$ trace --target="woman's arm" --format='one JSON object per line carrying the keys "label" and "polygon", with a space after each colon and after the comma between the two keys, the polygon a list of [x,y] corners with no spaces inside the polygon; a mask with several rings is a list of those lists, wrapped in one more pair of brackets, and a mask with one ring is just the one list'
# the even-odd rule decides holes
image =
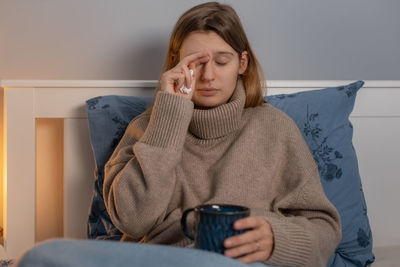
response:
{"label": "woman's arm", "polygon": [[270,213],[264,216],[271,226],[274,236],[274,249],[268,261],[269,264],[277,264],[287,262],[291,266],[325,266],[341,239],[341,227],[339,214],[336,209],[327,198],[322,187],[317,166],[306,143],[297,126],[293,122],[292,129],[288,129],[287,146],[287,152],[288,158],[283,167],[283,194],[277,198]]}
{"label": "woman's arm", "polygon": [[282,266],[326,266],[327,261],[334,251],[341,238],[341,228],[339,215],[335,208],[326,197],[321,184],[317,167],[306,143],[296,125],[290,123],[289,129],[284,129],[283,133],[286,137],[283,142],[286,150],[282,155],[281,170],[279,180],[278,193],[268,209],[269,211],[262,217],[254,216],[239,220],[234,225],[237,230],[246,229],[252,229],[241,235],[225,240],[225,246],[229,248],[226,252],[227,256],[234,257],[245,263],[260,261],[270,264]]}
{"label": "woman's arm", "polygon": [[194,105],[192,101],[193,90],[178,90],[184,85],[189,88],[195,88],[196,82],[196,75],[195,68],[210,59],[205,52],[198,52],[184,57],[176,66],[162,74],[160,90],[157,94],[148,124],[143,118],[133,121],[128,127],[122,139],[105,167],[105,176],[103,190],[106,207],[112,221],[117,228],[135,240],[139,240],[164,221],[171,198],[174,191],[176,180],[175,170],[181,159],[182,151],[189,124],[192,117]]}
{"label": "woman's arm", "polygon": [[193,111],[193,104],[190,100],[175,94],[160,91],[157,94],[148,125],[144,115],[131,122],[115,151],[106,165],[103,192],[107,210],[115,226],[124,233],[136,240],[140,240],[145,235],[164,220],[170,200],[173,194],[176,180],[175,169],[181,160],[181,156],[184,142]]}

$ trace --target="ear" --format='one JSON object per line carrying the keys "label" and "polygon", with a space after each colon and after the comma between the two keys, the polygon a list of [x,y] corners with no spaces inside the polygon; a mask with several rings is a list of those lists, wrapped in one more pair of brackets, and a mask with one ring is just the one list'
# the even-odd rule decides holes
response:
{"label": "ear", "polygon": [[241,55],[240,60],[239,72],[237,73],[242,74],[246,71],[248,64],[248,53],[247,51],[243,51]]}

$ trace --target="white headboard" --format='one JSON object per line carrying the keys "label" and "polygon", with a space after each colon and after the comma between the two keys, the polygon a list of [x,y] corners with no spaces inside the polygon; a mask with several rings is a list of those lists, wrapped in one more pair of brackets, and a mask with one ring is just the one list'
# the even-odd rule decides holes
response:
{"label": "white headboard", "polygon": [[[89,203],[92,193],[94,165],[89,139],[85,101],[96,96],[113,94],[117,95],[152,96],[156,81],[115,81],[5,80],[0,83],[4,93],[3,120],[3,156],[4,160],[3,181],[3,219],[4,237],[3,244],[0,248],[0,257],[14,257],[23,250],[32,246],[38,239],[38,231],[47,231],[37,228],[44,224],[39,220],[46,216],[60,226],[61,236],[73,238],[85,238]],[[368,208],[375,246],[400,244],[400,232],[398,228],[400,221],[399,209],[400,197],[398,190],[400,186],[399,166],[400,162],[400,81],[365,81],[365,85],[359,92],[351,119],[354,126],[354,145],[358,155],[360,171]],[[36,126],[45,125],[40,121],[45,118],[60,119],[61,133],[57,138],[61,138],[61,148],[55,158],[61,159],[61,166],[55,167],[52,156],[41,163],[40,169],[48,167],[59,171],[61,177],[53,177],[60,182],[58,195],[49,184],[51,180],[37,182],[38,164],[37,152],[39,143],[47,143],[36,139],[40,132]],[[276,81],[267,82],[268,94],[290,93],[347,84],[354,81]],[[59,211],[44,215],[38,211],[38,203],[52,201],[62,193]],[[53,198],[43,199],[44,194],[53,192]]]}

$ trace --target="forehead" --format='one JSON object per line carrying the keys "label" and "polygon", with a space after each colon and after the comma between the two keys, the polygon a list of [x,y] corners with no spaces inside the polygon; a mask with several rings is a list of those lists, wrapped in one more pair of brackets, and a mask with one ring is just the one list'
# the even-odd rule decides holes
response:
{"label": "forehead", "polygon": [[215,56],[218,55],[235,55],[237,54],[235,50],[217,34],[213,31],[205,32],[196,31],[191,33],[187,36],[183,42],[179,53],[183,56],[187,56],[187,55],[202,51],[206,51]]}

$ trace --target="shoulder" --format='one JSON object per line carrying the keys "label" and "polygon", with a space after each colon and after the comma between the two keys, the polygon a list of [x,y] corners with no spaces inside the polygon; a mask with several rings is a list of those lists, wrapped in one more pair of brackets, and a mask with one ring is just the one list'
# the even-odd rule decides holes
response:
{"label": "shoulder", "polygon": [[147,127],[149,123],[150,117],[150,112],[149,110],[145,110],[144,112],[132,119],[126,129],[126,133],[129,133],[132,137],[133,135],[136,139],[140,139]]}
{"label": "shoulder", "polygon": [[316,166],[309,148],[301,130],[293,119],[284,112],[265,102],[263,105],[253,108],[249,108],[248,112],[248,128],[259,136],[259,140],[263,141],[268,145],[272,143],[279,146],[285,150],[286,156],[292,163],[298,161],[308,161],[307,168],[315,168]]}
{"label": "shoulder", "polygon": [[145,111],[134,118],[133,118],[129,124],[130,125],[135,125],[135,127],[143,128],[144,126],[144,130],[146,128],[150,119],[150,114],[151,114],[149,110],[145,110]]}
{"label": "shoulder", "polygon": [[302,133],[295,121],[284,112],[276,108],[268,103],[264,103],[263,105],[257,107],[245,109],[245,113],[244,126],[243,130],[248,131],[253,133],[253,136],[258,136],[258,139],[268,142],[275,142],[287,147],[289,146],[295,149],[303,145],[305,141]]}
{"label": "shoulder", "polygon": [[268,103],[264,103],[260,106],[245,109],[245,114],[246,120],[263,125],[269,129],[274,129],[282,131],[287,131],[298,130],[296,123],[284,112],[276,108]]}

